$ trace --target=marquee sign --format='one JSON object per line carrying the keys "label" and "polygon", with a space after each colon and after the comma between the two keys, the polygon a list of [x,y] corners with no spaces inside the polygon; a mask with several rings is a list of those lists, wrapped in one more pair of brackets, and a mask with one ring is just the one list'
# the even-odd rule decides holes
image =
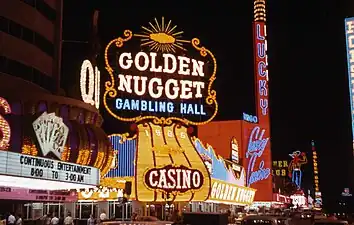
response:
{"label": "marquee sign", "polygon": [[[0,165],[0,175],[14,176],[19,177],[73,183],[84,185],[95,186],[99,184],[100,176],[99,169],[93,167],[80,165],[46,158],[6,151],[11,137],[11,131],[9,123],[0,115],[0,129],[3,134],[0,143],[0,157],[3,161]],[[38,142],[44,157],[51,152],[60,159],[66,142],[69,130],[61,118],[56,116],[55,113],[49,113],[45,112],[35,120],[32,125],[38,140]],[[10,105],[5,99],[0,97],[0,107],[4,108],[6,114],[11,113],[11,109]]]}
{"label": "marquee sign", "polygon": [[154,189],[159,189],[164,191],[168,193],[169,192],[178,191],[181,193],[186,192],[190,190],[197,190],[201,188],[203,184],[204,180],[203,174],[199,170],[193,169],[183,166],[175,167],[170,165],[160,168],[156,168],[150,169],[146,172],[145,177],[145,183],[149,188]]}
{"label": "marquee sign", "polygon": [[100,174],[99,169],[92,167],[88,166],[84,166],[72,163],[69,163],[51,159],[21,154],[13,152],[4,151],[0,151],[0,158],[3,159],[0,165],[0,174],[5,175],[47,180],[65,182],[88,185],[99,185]]}
{"label": "marquee sign", "polygon": [[109,42],[105,50],[105,65],[111,79],[105,82],[105,91],[103,97],[103,102],[107,111],[115,118],[127,122],[138,122],[146,119],[150,119],[159,124],[171,124],[173,120],[192,125],[201,125],[210,121],[216,116],[218,105],[216,98],[216,92],[213,88],[213,83],[216,78],[216,60],[211,51],[201,46],[199,39],[185,40],[181,39],[182,30],[178,32],[170,20],[167,24],[162,16],[162,22],[149,23],[149,27],[142,27],[142,33],[135,33],[125,29],[123,37],[119,37]]}

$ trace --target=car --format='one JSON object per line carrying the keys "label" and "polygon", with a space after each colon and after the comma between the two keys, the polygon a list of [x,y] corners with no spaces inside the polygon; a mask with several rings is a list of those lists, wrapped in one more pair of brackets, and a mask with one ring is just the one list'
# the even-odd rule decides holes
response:
{"label": "car", "polygon": [[241,225],[289,225],[290,218],[277,216],[261,215],[251,215],[243,218],[241,222]]}
{"label": "car", "polygon": [[348,222],[343,220],[329,219],[321,219],[317,220],[314,220],[313,224],[311,225],[348,225]]}
{"label": "car", "polygon": [[156,218],[157,217],[147,216],[141,216],[143,217],[138,217],[138,221],[106,221],[102,222],[102,225],[170,225],[174,223],[170,221],[161,221]]}

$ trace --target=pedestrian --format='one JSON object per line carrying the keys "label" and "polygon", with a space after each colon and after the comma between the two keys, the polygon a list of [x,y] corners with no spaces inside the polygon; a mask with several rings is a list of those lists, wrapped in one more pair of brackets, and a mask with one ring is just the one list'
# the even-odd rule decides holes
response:
{"label": "pedestrian", "polygon": [[45,218],[45,225],[50,225],[51,223],[51,219],[52,219],[50,214],[48,213]]}
{"label": "pedestrian", "polygon": [[100,217],[100,221],[102,222],[106,220],[107,220],[107,216],[104,210],[103,210],[99,217]]}
{"label": "pedestrian", "polygon": [[87,225],[95,225],[95,219],[93,215],[94,214],[91,214],[89,219],[87,221]]}
{"label": "pedestrian", "polygon": [[57,217],[56,216],[53,212],[53,216],[51,220],[51,225],[58,225],[59,223],[59,218]]}
{"label": "pedestrian", "polygon": [[64,225],[74,225],[74,222],[72,216],[71,218],[71,214],[72,213],[68,212],[67,216],[64,220]]}
{"label": "pedestrian", "polygon": [[23,223],[21,214],[18,214],[16,222],[16,225],[22,225]]}
{"label": "pedestrian", "polygon": [[16,219],[14,215],[13,214],[15,213],[10,213],[10,214],[7,220],[7,225],[15,225],[16,221]]}

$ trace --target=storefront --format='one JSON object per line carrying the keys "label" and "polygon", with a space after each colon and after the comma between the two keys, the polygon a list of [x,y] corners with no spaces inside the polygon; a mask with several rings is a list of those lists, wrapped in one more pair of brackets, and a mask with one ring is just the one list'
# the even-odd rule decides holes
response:
{"label": "storefront", "polygon": [[[169,214],[175,209],[186,212],[225,212],[230,211],[233,215],[240,211],[246,206],[252,203],[257,190],[245,187],[245,172],[243,167],[217,156],[211,146],[205,147],[199,139],[190,137],[186,127],[174,125],[162,128],[151,123],[137,126],[138,133],[132,137],[116,134],[110,136],[115,154],[111,169],[102,180],[101,185],[107,187],[116,187],[111,189],[107,188],[86,193],[79,193],[79,205],[89,208],[93,214],[95,205],[101,205],[111,217],[122,219],[129,219],[132,212],[147,216],[155,216],[161,219],[167,219]],[[174,164],[164,159],[161,166],[154,165],[154,161],[149,162],[145,150],[157,145],[149,140],[158,141],[158,133],[168,132],[170,128],[175,131],[169,140],[169,146],[182,145],[186,151],[172,153],[168,146],[159,150],[159,154],[169,151],[172,155],[167,157],[174,159]],[[170,172],[173,165],[184,165],[183,162],[176,162],[187,158],[194,164],[190,173],[190,180],[182,173],[189,174],[179,167],[175,168],[176,173]],[[126,182],[132,182],[130,195],[126,195]],[[178,173],[179,168],[182,174],[180,180],[177,176],[173,181],[173,175]],[[187,188],[182,192],[178,193],[175,188],[178,186]],[[199,179],[196,174],[195,170],[203,170]],[[142,161],[137,160],[141,152],[145,154]],[[175,183],[174,192],[167,189]],[[135,173],[141,169],[140,177],[145,179],[141,179]],[[127,202],[122,201],[122,197],[127,197]],[[163,168],[159,175],[157,168]],[[138,141],[145,144],[139,146]],[[151,176],[151,168],[154,173]]]}
{"label": "storefront", "polygon": [[[71,190],[93,188],[98,186],[101,178],[109,169],[113,156],[113,152],[108,137],[100,127],[103,121],[98,111],[94,108],[80,101],[50,94],[29,83],[10,77],[1,77],[0,90],[0,127],[2,135],[0,142],[0,156],[3,160],[0,169],[0,201],[7,205],[7,209],[1,209],[22,214],[24,218],[33,219],[48,213],[55,213],[59,215],[74,211],[70,204],[78,200],[76,192]],[[5,85],[10,82],[17,82],[22,91],[9,91]]]}

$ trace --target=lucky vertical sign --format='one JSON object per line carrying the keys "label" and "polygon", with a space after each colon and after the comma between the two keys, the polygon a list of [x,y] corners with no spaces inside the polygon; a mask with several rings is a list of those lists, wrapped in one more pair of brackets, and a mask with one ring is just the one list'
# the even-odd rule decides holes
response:
{"label": "lucky vertical sign", "polygon": [[257,113],[260,123],[264,122],[268,122],[269,118],[269,112],[268,89],[268,82],[267,57],[266,53],[267,49],[266,34],[266,25],[262,22],[257,22],[254,24],[255,60],[256,87],[257,105]]}
{"label": "lucky vertical sign", "polygon": [[254,19],[253,26],[254,48],[254,68],[256,99],[256,116],[258,119],[257,124],[249,124],[245,131],[245,136],[247,145],[245,147],[248,174],[247,185],[258,190],[254,201],[272,201],[272,195],[273,189],[271,172],[272,166],[271,151],[269,109],[269,88],[268,84],[269,80],[268,71],[267,44],[266,13],[266,7],[265,0],[254,0]]}

